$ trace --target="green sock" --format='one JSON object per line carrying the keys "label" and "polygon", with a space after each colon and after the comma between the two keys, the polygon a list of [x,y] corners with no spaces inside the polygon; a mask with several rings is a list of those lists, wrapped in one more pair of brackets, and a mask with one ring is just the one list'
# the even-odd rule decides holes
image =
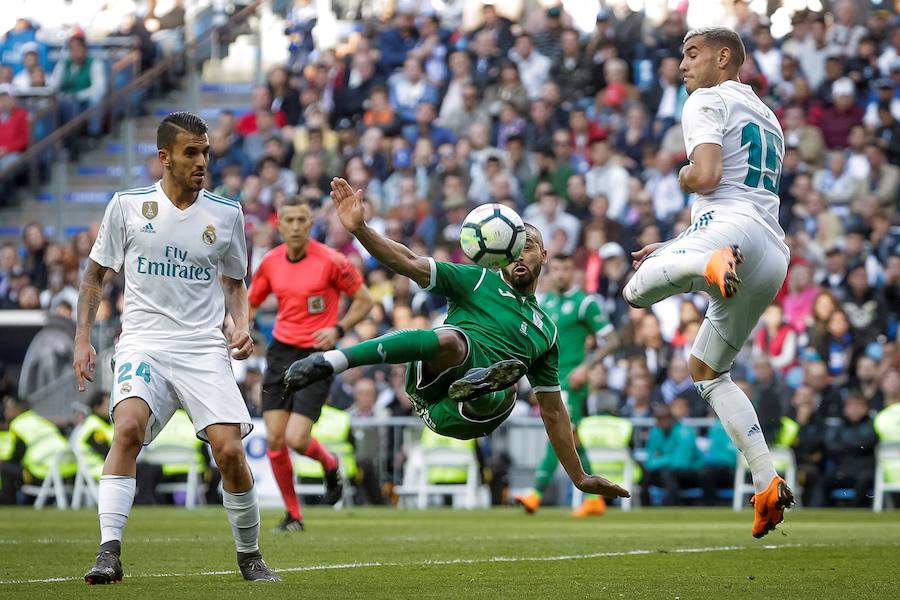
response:
{"label": "green sock", "polygon": [[439,339],[437,333],[432,330],[402,330],[383,335],[340,351],[346,356],[349,369],[356,366],[385,363],[399,364],[432,357],[439,349]]}
{"label": "green sock", "polygon": [[540,497],[552,479],[559,464],[558,458],[551,444],[548,441],[545,454],[539,465],[535,476],[534,485],[534,490]]}
{"label": "green sock", "polygon": [[[591,474],[591,466],[588,458],[587,453],[584,447],[579,445],[576,448],[582,467],[586,473]],[[588,499],[594,498],[597,496],[593,494],[585,494],[583,498]]]}

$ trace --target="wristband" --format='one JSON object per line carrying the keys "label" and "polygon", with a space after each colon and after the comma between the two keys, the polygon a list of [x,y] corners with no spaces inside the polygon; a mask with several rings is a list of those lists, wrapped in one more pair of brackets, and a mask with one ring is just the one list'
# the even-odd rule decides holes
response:
{"label": "wristband", "polygon": [[338,337],[339,339],[344,337],[346,333],[344,327],[339,324],[337,324],[333,327],[338,331]]}

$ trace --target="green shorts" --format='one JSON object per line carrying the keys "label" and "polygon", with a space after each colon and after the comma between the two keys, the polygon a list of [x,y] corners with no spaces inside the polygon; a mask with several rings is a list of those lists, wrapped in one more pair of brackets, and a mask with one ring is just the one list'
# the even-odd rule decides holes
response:
{"label": "green shorts", "polygon": [[[486,367],[492,364],[478,345],[474,344],[464,330],[451,326],[444,326],[436,329],[448,328],[459,332],[467,339],[467,356],[461,364],[446,370],[430,381],[424,382],[423,366],[421,361],[410,362],[407,369],[406,392],[417,413],[431,430],[441,435],[466,440],[488,435],[500,425],[510,414],[515,403],[514,398],[510,398],[512,390],[501,390],[464,403],[452,401],[447,397],[450,384],[463,376],[471,368]],[[470,410],[466,410],[467,405],[471,405],[479,415],[490,416],[477,416]]]}
{"label": "green shorts", "polygon": [[574,390],[570,390],[567,386],[562,386],[562,394],[568,409],[569,415],[573,426],[577,426],[584,417],[585,410],[588,393],[588,388],[586,384]]}

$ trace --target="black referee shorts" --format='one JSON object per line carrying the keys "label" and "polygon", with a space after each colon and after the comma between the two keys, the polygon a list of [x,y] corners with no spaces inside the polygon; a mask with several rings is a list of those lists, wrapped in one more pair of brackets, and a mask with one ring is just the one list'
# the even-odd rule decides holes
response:
{"label": "black referee shorts", "polygon": [[266,353],[267,367],[263,380],[262,399],[262,408],[263,412],[270,410],[286,410],[306,416],[314,422],[318,420],[321,410],[327,399],[333,377],[318,381],[305,388],[298,390],[288,397],[282,398],[283,385],[282,380],[287,369],[294,361],[302,359],[317,351],[312,349],[299,348],[273,340]]}

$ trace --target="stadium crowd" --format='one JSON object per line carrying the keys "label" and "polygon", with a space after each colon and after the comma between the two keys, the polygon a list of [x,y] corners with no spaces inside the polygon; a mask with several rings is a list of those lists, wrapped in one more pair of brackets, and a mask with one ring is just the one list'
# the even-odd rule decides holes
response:
{"label": "stadium crowd", "polygon": [[[658,26],[639,13],[600,11],[592,32],[578,32],[561,6],[552,6],[527,23],[510,20],[491,3],[483,3],[478,27],[447,29],[439,13],[401,2],[395,14],[363,21],[334,49],[317,49],[303,33],[309,16],[298,1],[290,29],[290,64],[272,67],[247,106],[224,112],[210,125],[211,159],[208,188],[243,204],[252,273],[264,254],[278,243],[276,209],[287,196],[300,195],[315,209],[312,237],[346,254],[362,271],[376,304],[371,316],[343,338],[345,346],[397,329],[438,324],[446,301],[379,267],[340,225],[328,201],[330,178],[338,174],[366,193],[370,224],[417,252],[452,261],[464,260],[457,244],[462,220],[472,207],[491,201],[510,205],[543,232],[550,255],[571,254],[580,268],[580,285],[600,298],[623,343],[616,353],[590,365],[587,413],[660,418],[651,434],[645,471],[678,470],[678,487],[694,486],[701,467],[722,466],[690,440],[676,461],[654,461],[654,448],[675,452],[669,438],[681,419],[712,414],[693,388],[686,361],[706,306],[703,295],[678,296],[646,310],[629,309],[620,293],[632,271],[630,251],[675,236],[690,226],[690,199],[679,190],[678,168],[686,162],[679,115],[687,94],[679,76],[680,43],[687,30],[684,12],[670,11]],[[834,489],[852,489],[851,502],[865,505],[874,474],[875,414],[900,402],[900,123],[900,17],[882,10],[856,15],[854,2],[838,0],[831,13],[795,12],[789,35],[775,40],[768,19],[736,1],[730,23],[742,36],[749,52],[741,75],[781,118],[786,143],[780,181],[781,219],[793,257],[783,288],[734,366],[733,376],[756,405],[768,440],[778,440],[787,416],[798,428],[791,441],[800,471],[805,506],[834,503]],[[22,244],[0,247],[0,307],[45,310],[72,315],[78,283],[96,231],[83,231],[66,244],[47,240],[40,223],[25,227]],[[336,379],[329,402],[357,417],[413,414],[403,383],[403,366],[349,370]],[[260,355],[234,367],[250,405],[258,407],[264,361]],[[115,321],[122,305],[121,285],[111,282],[97,321]],[[257,319],[260,338],[270,336],[274,307],[264,306]],[[0,92],[0,153],[12,123]],[[517,414],[536,414],[523,388]]]}

